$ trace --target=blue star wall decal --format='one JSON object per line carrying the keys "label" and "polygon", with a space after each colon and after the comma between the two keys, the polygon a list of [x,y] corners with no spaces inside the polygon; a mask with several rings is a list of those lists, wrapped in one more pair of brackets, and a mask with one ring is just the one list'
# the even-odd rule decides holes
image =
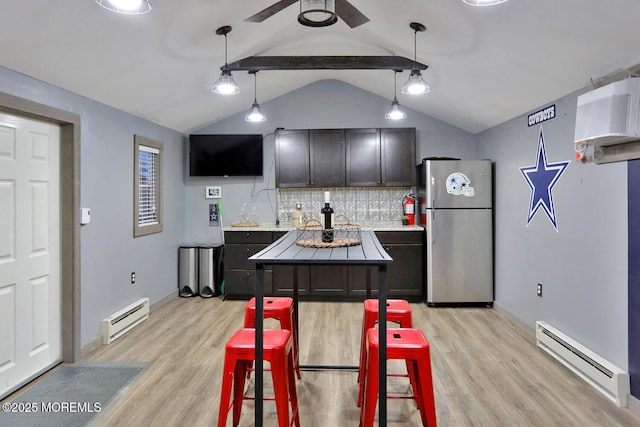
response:
{"label": "blue star wall decal", "polygon": [[557,232],[558,230],[552,191],[555,185],[571,161],[567,161],[552,163],[548,163],[547,158],[542,127],[541,126],[539,135],[536,165],[525,167],[521,167],[520,170],[531,189],[531,194],[527,225],[527,227],[541,206]]}

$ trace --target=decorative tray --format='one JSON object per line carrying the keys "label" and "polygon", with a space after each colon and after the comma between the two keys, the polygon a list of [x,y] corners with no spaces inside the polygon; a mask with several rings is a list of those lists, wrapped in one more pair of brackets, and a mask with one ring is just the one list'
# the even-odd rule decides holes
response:
{"label": "decorative tray", "polygon": [[238,222],[230,224],[233,227],[258,227],[259,225],[258,223],[252,222]]}
{"label": "decorative tray", "polygon": [[297,233],[296,244],[303,247],[320,248],[329,248],[355,246],[362,244],[361,225],[351,223],[348,217],[344,215],[337,215],[333,229],[325,230],[321,222],[316,219],[310,219],[304,225],[297,227]]}

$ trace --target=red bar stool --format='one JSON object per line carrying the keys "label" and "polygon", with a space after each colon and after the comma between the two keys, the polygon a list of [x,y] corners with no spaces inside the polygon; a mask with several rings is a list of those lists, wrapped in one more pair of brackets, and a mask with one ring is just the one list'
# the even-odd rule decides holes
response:
{"label": "red bar stool", "polygon": [[[367,331],[375,326],[378,321],[378,305],[379,303],[377,299],[366,299],[364,302],[364,314],[361,341],[360,361],[359,365],[358,382],[362,383],[365,369],[366,347],[366,341]],[[410,306],[408,301],[399,299],[388,299],[386,303],[387,307],[387,321],[398,323],[401,328],[412,328],[412,315]],[[362,405],[362,398],[360,395],[358,401],[358,406]]]}
{"label": "red bar stool", "polygon": [[[294,374],[293,345],[290,331],[283,329],[278,330],[266,329],[264,333],[263,348],[264,361],[270,361],[275,397],[264,400],[275,400],[279,427],[289,427],[293,424],[300,427],[297,396]],[[238,427],[240,418],[242,402],[252,398],[244,396],[244,388],[247,371],[249,367],[255,360],[255,329],[246,328],[238,330],[225,345],[225,355],[218,423],[218,427],[225,427],[229,410],[233,407],[233,425]],[[289,422],[289,403],[291,404],[292,418],[292,423]],[[230,405],[231,393],[233,385],[233,398]]]}
{"label": "red bar stool", "polygon": [[[299,365],[298,344],[294,313],[294,303],[292,298],[288,297],[264,297],[263,303],[264,313],[264,318],[279,319],[281,329],[289,330],[292,334],[293,342],[294,362],[297,378],[300,379],[301,377]],[[245,309],[244,328],[255,328],[255,324],[256,302],[254,296],[246,305]]]}
{"label": "red bar stool", "polygon": [[[387,360],[391,359],[406,360],[413,368],[408,372],[413,384],[415,384],[413,397],[420,411],[423,426],[437,427],[430,356],[429,343],[421,330],[406,328],[388,328],[387,333]],[[367,333],[368,343],[368,349],[366,357],[366,373],[360,386],[361,391],[364,387],[364,401],[361,408],[360,427],[373,427],[378,395],[378,385],[379,373],[378,368],[379,346],[378,329],[370,328]],[[392,398],[411,398],[406,396],[386,396]]]}

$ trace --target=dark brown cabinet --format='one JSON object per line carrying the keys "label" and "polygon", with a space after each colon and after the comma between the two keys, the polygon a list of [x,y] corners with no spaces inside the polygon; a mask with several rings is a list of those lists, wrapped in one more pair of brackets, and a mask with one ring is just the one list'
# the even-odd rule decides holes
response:
{"label": "dark brown cabinet", "polygon": [[[401,232],[376,232],[377,237],[389,255],[393,258],[394,262],[387,266],[387,276],[386,281],[389,298],[402,298],[417,302],[423,297],[424,281],[424,233],[420,231],[403,231]],[[366,297],[367,270],[370,275],[372,284],[371,293],[373,297],[377,296],[377,268],[358,266],[360,267],[349,267],[349,295]]]}
{"label": "dark brown cabinet", "polygon": [[277,130],[276,135],[276,186],[281,188],[292,187],[339,187],[345,185],[345,156],[344,129],[319,129],[317,130]]}
{"label": "dark brown cabinet", "polygon": [[[298,267],[298,290],[300,298],[309,300],[360,301],[366,297],[367,273],[370,281],[372,298],[377,296],[378,271],[376,267],[354,266],[341,266],[303,265]],[[393,298],[402,298],[418,302],[423,297],[424,281],[423,261],[424,259],[423,246],[424,233],[420,231],[384,231],[375,233],[385,249],[394,260],[387,268],[387,277],[388,297]],[[225,233],[224,265],[225,297],[233,299],[248,299],[255,295],[255,265],[246,259],[286,234],[282,232],[256,231],[230,231]],[[289,265],[276,265],[265,269],[264,295],[293,295],[294,267]]]}
{"label": "dark brown cabinet", "polygon": [[275,148],[276,186],[281,188],[292,187],[310,187],[310,156],[309,134],[308,130],[277,130],[275,138]]}
{"label": "dark brown cabinet", "polygon": [[[290,265],[275,265],[273,269],[274,273],[274,291],[275,295],[285,295],[289,296],[293,295],[294,271],[294,267]],[[298,266],[298,292],[300,296],[308,296],[310,293],[310,277],[309,266]]]}
{"label": "dark brown cabinet", "polygon": [[411,186],[416,184],[416,137],[414,128],[389,128],[380,130],[381,166],[382,186]]}
{"label": "dark brown cabinet", "polygon": [[381,186],[380,132],[378,129],[347,129],[345,133],[346,153],[346,186]]}
{"label": "dark brown cabinet", "polygon": [[388,128],[378,129],[369,129],[324,129],[302,130],[278,130],[275,137],[276,165],[276,186],[281,188],[292,187],[392,186],[415,186],[416,142],[415,128]]}
{"label": "dark brown cabinet", "polygon": [[345,185],[345,153],[344,130],[340,129],[330,129],[326,130],[309,130],[310,156],[310,171],[311,187],[339,187]]}
{"label": "dark brown cabinet", "polygon": [[[224,265],[224,276],[225,298],[231,298],[248,299],[255,295],[255,264],[249,261],[248,258],[268,246],[273,242],[272,232],[268,231],[238,231],[236,232],[225,232]],[[273,292],[273,273],[271,268],[265,268],[264,283],[264,291],[265,295],[271,295]]]}

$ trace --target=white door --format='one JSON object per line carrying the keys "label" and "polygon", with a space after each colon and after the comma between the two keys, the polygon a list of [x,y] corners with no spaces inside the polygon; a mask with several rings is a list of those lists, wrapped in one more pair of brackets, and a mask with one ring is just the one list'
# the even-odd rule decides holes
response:
{"label": "white door", "polygon": [[59,126],[0,113],[0,399],[37,375],[58,363],[61,359],[60,243],[59,138]]}

